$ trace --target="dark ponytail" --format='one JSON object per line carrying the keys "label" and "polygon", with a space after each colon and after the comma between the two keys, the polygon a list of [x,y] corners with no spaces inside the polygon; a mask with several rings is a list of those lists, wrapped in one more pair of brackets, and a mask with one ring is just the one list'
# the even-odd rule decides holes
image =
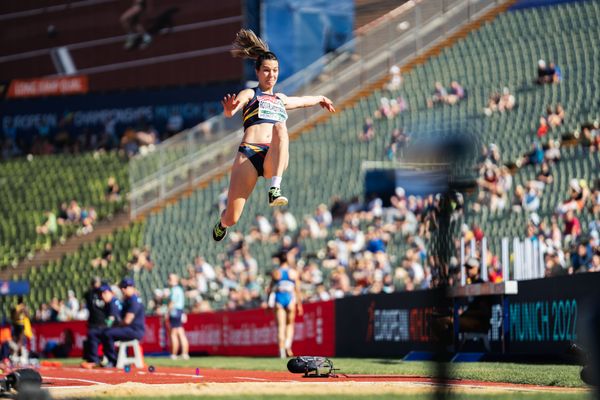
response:
{"label": "dark ponytail", "polygon": [[269,51],[268,45],[262,40],[251,30],[241,29],[236,35],[231,52],[232,56],[242,58],[255,59],[255,69],[258,70],[262,64],[264,60],[278,60],[275,54]]}

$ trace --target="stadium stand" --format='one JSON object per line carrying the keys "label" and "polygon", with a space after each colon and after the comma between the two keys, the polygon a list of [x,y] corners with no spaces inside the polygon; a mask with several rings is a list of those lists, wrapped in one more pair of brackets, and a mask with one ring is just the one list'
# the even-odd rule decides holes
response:
{"label": "stadium stand", "polygon": [[[386,160],[391,131],[399,126],[409,133],[410,140],[449,134],[465,127],[478,133],[480,144],[494,144],[501,152],[501,162],[513,167],[513,186],[524,185],[535,176],[537,170],[518,162],[536,141],[536,125],[548,106],[560,103],[566,111],[563,123],[549,132],[542,142],[552,139],[560,142],[561,161],[553,165],[554,182],[545,187],[537,213],[548,226],[562,198],[566,198],[572,179],[583,180],[592,188],[600,166],[597,153],[584,152],[579,144],[570,146],[569,134],[581,130],[582,125],[600,119],[598,92],[592,89],[600,76],[600,71],[593,61],[598,58],[598,49],[593,43],[600,33],[600,5],[592,0],[555,6],[506,12],[415,69],[403,73],[402,87],[395,91],[379,90],[309,131],[291,144],[291,161],[284,182],[293,213],[300,227],[305,216],[313,216],[320,203],[329,202],[335,196],[349,202],[363,192],[360,164],[365,160]],[[216,277],[201,297],[211,300],[213,309],[231,304],[230,289],[239,285],[233,278],[252,273],[251,266],[256,265],[257,275],[244,280],[250,288],[256,283],[263,287],[272,262],[271,257],[282,245],[276,240],[246,240],[243,247],[240,241],[241,233],[231,231],[229,244],[214,246],[208,229],[218,215],[219,195],[228,182],[224,176],[146,218],[145,223],[135,223],[131,229],[139,234],[135,240],[114,242],[115,253],[131,256],[133,247],[149,245],[154,267],[135,272],[145,299],[152,298],[155,289],[163,287],[169,271],[187,276],[187,267],[199,255],[216,268]],[[503,237],[524,237],[531,214],[511,212],[511,207],[491,212],[485,204],[478,212],[465,212],[465,222],[469,231],[477,224],[490,240],[492,251],[498,251],[493,242]],[[322,267],[330,244],[336,240],[336,231],[343,227],[337,220],[324,237],[300,238],[306,263],[316,259],[327,287],[338,271]],[[390,235],[385,261],[398,271],[411,269],[403,266],[402,260],[415,241],[427,242],[427,237],[418,231],[409,239],[396,232]],[[393,118],[374,118],[372,140],[359,141],[363,121],[381,108],[382,98],[393,99],[402,96],[408,108]],[[453,106],[444,104],[428,108],[426,104],[436,80],[446,85],[457,80],[466,90],[466,97]],[[258,192],[249,202],[243,218],[235,229],[250,234],[257,215],[271,216],[264,193]],[[514,110],[487,116],[484,111],[491,93],[507,86],[517,99]],[[560,84],[535,85],[536,67],[539,59],[557,62],[563,72]],[[596,217],[585,207],[578,213],[584,227]],[[364,233],[377,229],[376,223],[365,218],[358,223]],[[47,302],[54,295],[50,286],[31,305]],[[89,270],[88,263],[70,263],[74,269]],[[466,198],[465,208],[474,204],[478,194]],[[93,247],[98,254],[103,247],[98,241]],[[567,246],[564,250],[567,261],[570,250]],[[473,167],[472,176],[477,178],[477,171]],[[78,294],[86,282],[81,281]],[[514,200],[512,191],[508,198]]]}
{"label": "stadium stand", "polygon": [[[20,260],[33,255],[36,251],[45,249],[75,233],[83,233],[82,222],[74,215],[70,221],[63,224],[56,222],[61,204],[75,200],[81,209],[87,209],[88,215],[93,208],[98,219],[104,219],[123,209],[126,203],[125,196],[117,201],[107,200],[105,192],[108,178],[113,176],[126,192],[128,185],[126,170],[126,162],[115,153],[78,155],[62,155],[17,159],[3,162],[0,169],[0,176],[3,182],[0,186],[0,207],[3,217],[0,227],[1,236],[0,249],[0,268],[15,266]],[[47,222],[44,212],[52,212],[54,220],[46,233],[37,233],[35,228]]]}

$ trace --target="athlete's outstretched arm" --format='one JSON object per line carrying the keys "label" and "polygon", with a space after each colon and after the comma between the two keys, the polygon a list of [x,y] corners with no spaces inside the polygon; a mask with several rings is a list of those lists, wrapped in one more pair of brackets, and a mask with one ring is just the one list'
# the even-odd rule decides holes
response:
{"label": "athlete's outstretched arm", "polygon": [[241,91],[236,95],[234,94],[227,94],[221,102],[224,109],[224,115],[227,117],[231,117],[245,105],[247,104],[250,99],[254,96],[254,90],[250,89],[245,89]]}
{"label": "athlete's outstretched arm", "polygon": [[286,109],[289,110],[300,108],[313,106],[318,104],[319,105],[330,112],[335,112],[335,107],[334,109],[333,103],[330,99],[324,96],[304,96],[298,97],[290,96],[286,96],[278,92],[277,96],[281,98],[284,103]]}

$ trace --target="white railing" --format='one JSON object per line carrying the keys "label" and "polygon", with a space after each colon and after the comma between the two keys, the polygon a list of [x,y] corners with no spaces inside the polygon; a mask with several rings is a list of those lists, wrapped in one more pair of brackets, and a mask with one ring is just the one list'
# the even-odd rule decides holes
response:
{"label": "white railing", "polygon": [[[512,249],[510,239],[505,237],[500,240],[502,275],[504,281],[514,280],[518,281],[542,278],[545,276],[544,250],[544,246],[537,241],[532,241],[527,239],[513,238],[512,243]],[[483,281],[488,281],[487,261],[488,255],[488,241],[485,236],[481,241],[478,250],[476,240],[472,239],[467,243],[461,237],[460,246],[461,284],[464,287],[466,283],[466,271],[465,264],[468,258],[477,255],[477,258],[480,262],[480,276]]]}
{"label": "white railing", "polygon": [[[357,37],[333,53],[325,56],[278,85],[276,91],[299,95],[310,93],[325,95],[337,104],[350,97],[364,86],[375,82],[388,73],[390,67],[395,64],[401,65],[411,57],[425,50],[494,6],[503,3],[508,0],[410,0],[364,30],[357,31]],[[199,165],[203,166],[201,171],[204,178],[212,172],[223,169],[225,164],[229,164],[235,156],[235,144],[241,134],[239,118],[227,119],[219,115],[171,138],[158,146],[158,150],[144,156],[138,156],[130,161],[131,215],[135,217],[198,180],[194,177]],[[325,111],[313,108],[309,110],[297,110],[290,112],[287,123],[290,133],[310,120],[320,115]],[[210,144],[217,138],[221,138],[218,143]],[[193,160],[188,165],[182,160]]]}

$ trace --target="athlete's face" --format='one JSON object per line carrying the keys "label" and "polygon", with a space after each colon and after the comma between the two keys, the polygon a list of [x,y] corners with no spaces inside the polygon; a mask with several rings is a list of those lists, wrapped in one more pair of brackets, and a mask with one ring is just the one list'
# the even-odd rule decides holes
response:
{"label": "athlete's face", "polygon": [[270,89],[275,86],[278,78],[279,69],[277,60],[264,60],[260,68],[256,71],[259,84],[262,88]]}

